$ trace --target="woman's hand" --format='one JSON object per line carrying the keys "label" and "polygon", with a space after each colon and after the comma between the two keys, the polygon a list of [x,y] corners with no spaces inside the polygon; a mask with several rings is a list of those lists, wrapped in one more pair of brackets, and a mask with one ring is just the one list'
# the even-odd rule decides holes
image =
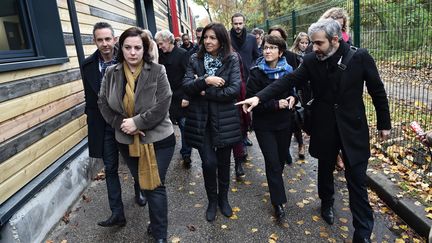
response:
{"label": "woman's hand", "polygon": [[294,96],[290,96],[287,98],[286,99],[288,103],[288,109],[292,109],[294,106],[295,102],[295,98]]}
{"label": "woman's hand", "polygon": [[127,119],[123,119],[123,121],[120,127],[123,132],[130,135],[136,134],[134,133],[138,131],[138,130],[135,123],[132,118],[125,118]]}
{"label": "woman's hand", "polygon": [[184,108],[188,106],[189,106],[189,101],[184,99],[182,99],[181,103],[181,107]]}
{"label": "woman's hand", "polygon": [[281,99],[278,101],[279,107],[279,109],[284,109],[288,108],[289,104],[288,100],[286,99]]}
{"label": "woman's hand", "polygon": [[225,80],[219,77],[215,76],[210,76],[205,79],[206,84],[212,86],[217,87],[221,87],[225,84]]}

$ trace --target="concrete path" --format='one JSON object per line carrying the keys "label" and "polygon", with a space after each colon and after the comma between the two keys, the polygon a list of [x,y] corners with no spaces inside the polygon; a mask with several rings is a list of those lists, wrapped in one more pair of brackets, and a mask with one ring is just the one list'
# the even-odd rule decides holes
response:
{"label": "concrete path", "polygon": [[[345,242],[350,242],[353,232],[351,216],[348,206],[348,195],[343,172],[335,173],[336,185],[336,223],[332,226],[327,225],[319,216],[319,208],[320,204],[317,193],[316,181],[317,161],[309,156],[303,161],[297,161],[290,166],[286,166],[284,175],[286,191],[288,199],[285,209],[287,214],[284,222],[277,224],[272,216],[273,211],[270,201],[265,175],[263,158],[254,135],[249,136],[255,144],[248,149],[252,162],[245,164],[246,176],[245,181],[238,182],[233,179],[230,187],[231,191],[229,195],[230,202],[235,211],[235,217],[227,218],[219,213],[214,223],[207,222],[204,216],[207,205],[207,201],[204,188],[200,161],[198,153],[194,150],[192,158],[194,166],[189,170],[184,169],[181,164],[178,144],[167,175],[167,185],[169,204],[169,242]],[[72,208],[70,214],[64,218],[47,238],[47,242],[95,242],[151,242],[151,238],[146,233],[146,228],[149,221],[147,205],[144,209],[139,207],[134,203],[133,185],[131,177],[126,166],[122,164],[120,171],[123,188],[123,198],[127,223],[126,227],[120,228],[104,228],[97,226],[96,222],[106,219],[110,213],[107,198],[105,180],[97,180],[92,183]],[[375,195],[371,194],[375,212],[374,242],[392,242],[401,237],[402,232],[394,230],[392,222]],[[297,143],[293,142],[291,153],[296,157],[297,151]]]}

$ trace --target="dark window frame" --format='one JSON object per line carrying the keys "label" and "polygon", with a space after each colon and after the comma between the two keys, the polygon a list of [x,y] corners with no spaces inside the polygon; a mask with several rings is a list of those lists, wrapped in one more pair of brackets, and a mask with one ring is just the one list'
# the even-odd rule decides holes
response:
{"label": "dark window frame", "polygon": [[17,0],[19,7],[19,16],[23,33],[23,37],[30,49],[4,51],[0,51],[0,72],[17,70],[58,64],[62,64],[69,61],[65,47],[62,28],[56,0]]}

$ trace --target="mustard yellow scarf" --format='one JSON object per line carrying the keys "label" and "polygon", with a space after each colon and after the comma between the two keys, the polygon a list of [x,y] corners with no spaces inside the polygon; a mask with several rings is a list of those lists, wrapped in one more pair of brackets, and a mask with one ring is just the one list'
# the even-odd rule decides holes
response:
{"label": "mustard yellow scarf", "polygon": [[[129,155],[132,157],[139,157],[138,167],[138,171],[139,183],[141,189],[148,190],[152,190],[156,188],[161,185],[155,153],[153,144],[140,144],[139,134],[134,135],[134,143],[129,145]],[[135,96],[134,89],[135,91],[135,82],[140,74],[144,65],[142,60],[133,74],[126,62],[123,62],[123,66],[125,75],[127,81],[125,89],[126,91],[123,99],[123,103],[128,116],[133,117],[134,116]]]}

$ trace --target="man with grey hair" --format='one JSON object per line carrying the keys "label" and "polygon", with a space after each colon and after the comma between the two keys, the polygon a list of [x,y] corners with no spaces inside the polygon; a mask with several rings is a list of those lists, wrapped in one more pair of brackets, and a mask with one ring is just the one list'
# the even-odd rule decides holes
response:
{"label": "man with grey hair", "polygon": [[311,108],[312,124],[309,152],[313,157],[318,158],[318,193],[321,200],[321,216],[330,225],[334,223],[334,190],[333,173],[338,153],[342,150],[346,169],[345,174],[349,193],[350,207],[353,217],[354,233],[353,242],[369,242],[373,227],[373,212],[369,203],[366,182],[366,171],[370,155],[369,138],[369,132],[363,100],[363,90],[365,84],[376,110],[378,135],[382,140],[387,139],[390,133],[391,126],[388,102],[386,92],[373,59],[365,49],[359,48],[355,52],[351,50],[350,46],[342,40],[340,25],[334,19],[325,19],[310,25],[308,33],[313,44],[313,53],[305,54],[303,64],[292,73],[272,83],[253,97],[237,104],[242,104],[245,112],[250,111],[261,102],[265,102],[285,91],[290,90],[295,86],[300,88],[306,85],[309,79],[314,96],[314,100]]}
{"label": "man with grey hair", "polygon": [[165,66],[168,79],[173,93],[170,109],[170,117],[174,124],[178,124],[181,134],[181,142],[182,146],[180,152],[182,156],[184,167],[188,169],[191,167],[191,152],[192,148],[185,143],[183,135],[185,120],[185,108],[189,105],[189,101],[182,88],[182,82],[189,60],[189,56],[186,50],[175,45],[175,39],[173,34],[167,30],[163,30],[155,33],[155,39],[161,51],[159,58],[159,63]]}

